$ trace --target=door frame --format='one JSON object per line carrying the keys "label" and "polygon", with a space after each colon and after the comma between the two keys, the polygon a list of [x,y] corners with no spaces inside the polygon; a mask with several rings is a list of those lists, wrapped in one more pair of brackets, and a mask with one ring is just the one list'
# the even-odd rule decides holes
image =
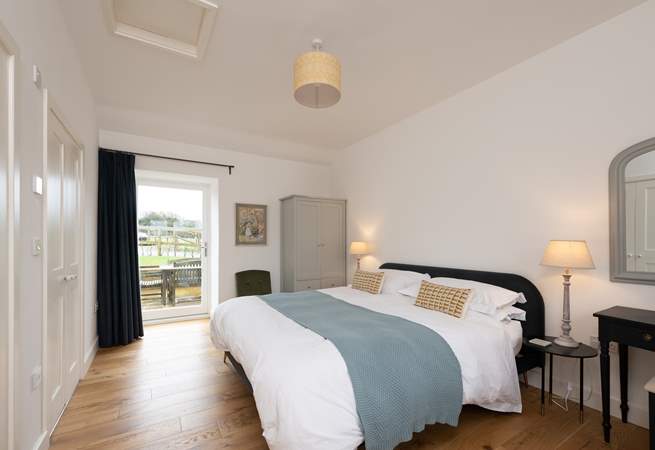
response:
{"label": "door frame", "polygon": [[6,300],[5,304],[0,305],[2,313],[6,312],[7,322],[6,333],[0,333],[0,345],[7,345],[7,374],[6,394],[7,404],[0,407],[6,410],[6,417],[7,435],[0,442],[0,447],[4,447],[10,450],[14,449],[15,379],[15,286],[16,282],[15,261],[15,245],[17,234],[19,217],[15,214],[16,196],[21,191],[14,186],[16,181],[15,144],[16,123],[17,65],[19,50],[17,44],[2,22],[0,20],[0,44],[9,52],[8,65],[8,130],[7,155],[7,188],[5,193],[7,208],[7,253],[5,257],[7,264],[7,286],[3,290],[3,296]]}
{"label": "door frame", "polygon": [[47,355],[48,345],[47,341],[48,297],[48,231],[47,224],[48,190],[48,116],[51,111],[58,119],[74,141],[80,153],[80,167],[79,180],[80,186],[78,202],[79,206],[79,234],[82,244],[78,247],[80,264],[79,283],[80,295],[79,302],[80,314],[79,335],[80,341],[78,371],[78,382],[81,377],[84,365],[85,347],[84,329],[86,313],[84,306],[85,276],[85,218],[82,210],[85,203],[85,193],[84,146],[71,127],[47,88],[43,88],[42,131],[42,163],[43,185],[42,220],[43,227],[42,234],[42,281],[43,285],[42,294],[42,340],[41,371],[42,377],[41,386],[42,396],[41,400],[42,406],[42,433],[39,442],[52,434],[57,423],[54,424],[53,429],[49,429],[47,391]]}
{"label": "door frame", "polygon": [[[203,190],[203,239],[206,244],[208,253],[204,258],[204,263],[202,269],[202,280],[201,291],[202,301],[200,306],[175,307],[173,316],[167,315],[173,311],[164,309],[149,311],[147,320],[143,311],[145,325],[183,320],[191,320],[195,318],[203,318],[208,316],[212,305],[212,293],[215,288],[212,276],[213,261],[212,252],[215,247],[214,242],[212,208],[212,193],[217,185],[216,180],[204,176],[145,169],[135,169],[135,174],[137,189],[140,184],[169,188]],[[175,173],[175,180],[171,180],[171,173]]]}

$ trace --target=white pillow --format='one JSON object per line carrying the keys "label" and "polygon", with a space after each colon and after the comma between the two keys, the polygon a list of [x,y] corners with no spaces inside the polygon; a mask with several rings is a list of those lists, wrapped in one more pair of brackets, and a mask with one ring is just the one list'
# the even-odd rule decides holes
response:
{"label": "white pillow", "polygon": [[518,293],[498,286],[469,280],[456,279],[452,278],[437,277],[429,280],[436,283],[452,287],[473,289],[474,293],[469,303],[469,308],[478,312],[492,316],[496,314],[499,309],[519,303],[526,303],[526,300],[522,293]]}
{"label": "white pillow", "polygon": [[512,320],[525,321],[526,319],[526,311],[521,309],[514,306],[509,306],[497,310],[497,311],[494,317],[502,322],[508,322]]}
{"label": "white pillow", "polygon": [[398,290],[398,293],[407,296],[414,298],[416,298],[417,297],[420,290],[421,285],[421,281],[417,281],[419,282],[414,282],[410,285],[402,289]]}
{"label": "white pillow", "polygon": [[[430,280],[430,282],[447,286],[459,288],[468,288],[473,290],[473,295],[469,302],[469,309],[491,316],[495,316],[499,309],[518,303],[526,303],[526,300],[522,293],[519,293],[496,286],[475,281],[449,278],[439,277]],[[420,290],[420,281],[398,291],[400,294],[415,298]]]}
{"label": "white pillow", "polygon": [[381,294],[394,294],[398,292],[402,289],[417,283],[420,285],[420,280],[429,280],[430,276],[427,274],[422,274],[417,272],[391,269],[380,269],[379,271],[385,273],[384,278],[384,282],[382,287]]}

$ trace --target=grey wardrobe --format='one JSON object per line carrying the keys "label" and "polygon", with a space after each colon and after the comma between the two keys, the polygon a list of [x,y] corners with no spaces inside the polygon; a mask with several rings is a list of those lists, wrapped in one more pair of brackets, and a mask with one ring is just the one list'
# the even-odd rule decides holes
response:
{"label": "grey wardrobe", "polygon": [[346,285],[346,200],[305,197],[295,195],[281,199],[281,291],[286,292],[342,286]]}

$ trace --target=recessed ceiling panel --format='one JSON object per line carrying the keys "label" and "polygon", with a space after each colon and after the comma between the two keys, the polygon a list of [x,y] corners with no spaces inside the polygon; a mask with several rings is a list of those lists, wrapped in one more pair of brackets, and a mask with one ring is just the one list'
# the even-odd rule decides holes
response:
{"label": "recessed ceiling panel", "polygon": [[152,45],[191,57],[198,58],[202,56],[215,18],[217,5],[213,1],[205,0],[105,0],[105,7],[112,32],[120,36],[130,38],[143,43]]}
{"label": "recessed ceiling panel", "polygon": [[117,21],[154,33],[194,45],[196,44],[205,9],[193,3],[183,0],[116,0],[114,9]]}

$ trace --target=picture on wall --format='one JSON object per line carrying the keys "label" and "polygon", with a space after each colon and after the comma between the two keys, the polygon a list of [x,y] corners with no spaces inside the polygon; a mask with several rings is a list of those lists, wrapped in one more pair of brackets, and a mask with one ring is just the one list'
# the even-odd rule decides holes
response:
{"label": "picture on wall", "polygon": [[244,204],[236,203],[236,245],[267,245],[267,205]]}

